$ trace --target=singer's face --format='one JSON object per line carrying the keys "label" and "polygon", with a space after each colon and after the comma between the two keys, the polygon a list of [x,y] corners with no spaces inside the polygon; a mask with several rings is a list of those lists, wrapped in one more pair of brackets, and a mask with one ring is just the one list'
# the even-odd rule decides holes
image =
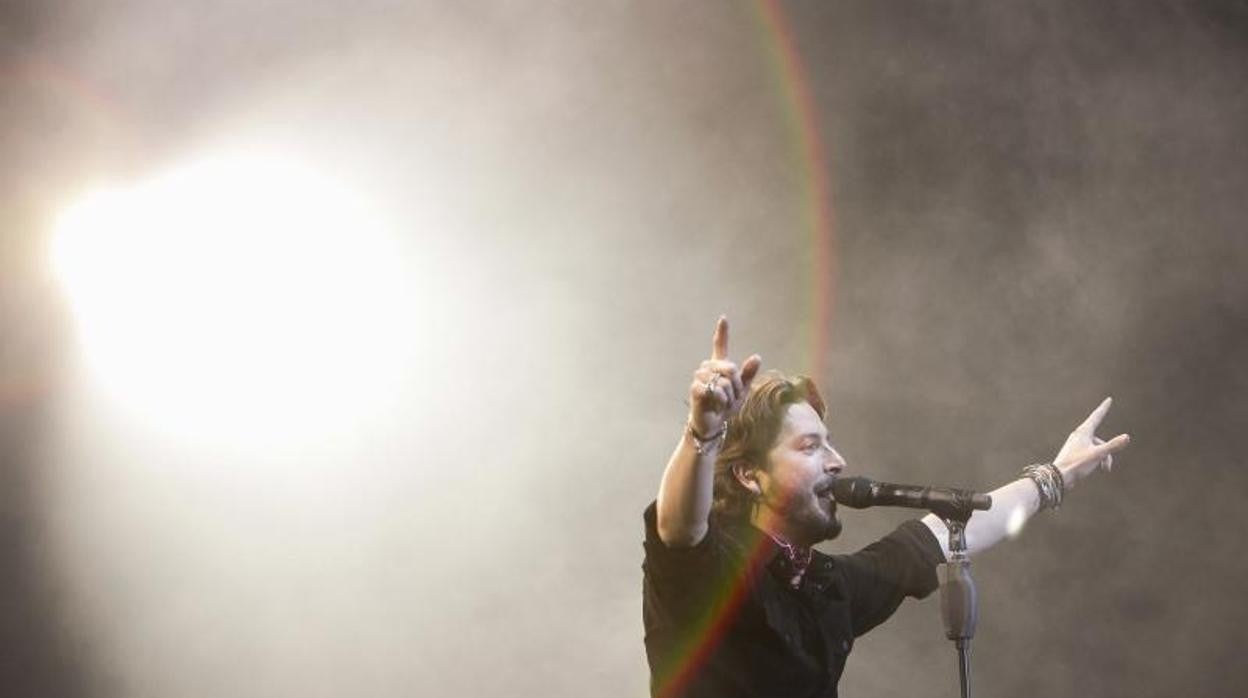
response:
{"label": "singer's face", "polygon": [[787,538],[794,543],[809,545],[834,538],[841,532],[841,524],[836,515],[836,506],[829,489],[835,477],[847,464],[828,439],[827,430],[817,412],[808,403],[800,402],[788,407],[776,442],[769,452],[767,468],[758,474],[763,506],[777,518]]}

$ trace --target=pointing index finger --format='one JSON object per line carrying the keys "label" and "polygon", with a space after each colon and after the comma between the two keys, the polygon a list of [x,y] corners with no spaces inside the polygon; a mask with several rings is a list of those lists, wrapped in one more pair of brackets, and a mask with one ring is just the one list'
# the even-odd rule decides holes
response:
{"label": "pointing index finger", "polygon": [[713,343],[711,357],[712,360],[722,360],[727,358],[728,348],[728,324],[726,316],[721,315],[717,322],[713,338]]}
{"label": "pointing index finger", "polygon": [[1080,426],[1079,429],[1089,433],[1094,433],[1100,424],[1106,414],[1112,403],[1112,397],[1107,397],[1088,417]]}

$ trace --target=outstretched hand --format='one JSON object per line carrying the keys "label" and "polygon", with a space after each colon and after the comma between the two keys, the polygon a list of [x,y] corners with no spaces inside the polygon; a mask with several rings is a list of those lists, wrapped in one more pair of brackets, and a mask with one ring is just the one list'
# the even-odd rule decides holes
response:
{"label": "outstretched hand", "polygon": [[748,393],[752,381],[757,374],[761,365],[761,358],[755,353],[739,365],[728,359],[728,342],[729,330],[727,318],[722,315],[717,322],[713,336],[711,356],[702,362],[694,374],[690,389],[690,424],[702,437],[708,437],[719,432],[728,418],[737,411]]}
{"label": "outstretched hand", "polygon": [[1112,468],[1113,454],[1125,448],[1130,443],[1130,435],[1121,434],[1107,441],[1096,436],[1096,431],[1112,404],[1112,398],[1106,398],[1069,436],[1052,463],[1061,471],[1067,489],[1072,488],[1076,482],[1088,476],[1102,467],[1107,471]]}

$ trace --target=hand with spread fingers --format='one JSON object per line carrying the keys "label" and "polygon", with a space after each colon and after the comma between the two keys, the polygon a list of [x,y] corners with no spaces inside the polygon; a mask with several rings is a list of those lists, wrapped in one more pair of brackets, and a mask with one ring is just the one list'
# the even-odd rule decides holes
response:
{"label": "hand with spread fingers", "polygon": [[1120,434],[1107,441],[1096,436],[1096,431],[1112,404],[1112,398],[1106,398],[1069,436],[1052,463],[1062,473],[1065,489],[1069,490],[1074,484],[1090,475],[1102,467],[1108,472],[1112,467],[1113,454],[1125,448],[1130,443],[1130,435]]}
{"label": "hand with spread fingers", "polygon": [[722,316],[718,319],[714,332],[710,359],[703,361],[694,373],[689,396],[690,411],[688,424],[700,440],[712,439],[721,432],[727,419],[738,409],[748,393],[751,383],[761,367],[761,358],[755,353],[739,365],[728,359],[728,346],[729,328],[727,318]]}

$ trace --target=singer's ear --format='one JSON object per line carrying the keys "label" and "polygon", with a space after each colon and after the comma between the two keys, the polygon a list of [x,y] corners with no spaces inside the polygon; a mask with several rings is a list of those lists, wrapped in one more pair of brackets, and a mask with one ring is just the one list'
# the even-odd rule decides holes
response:
{"label": "singer's ear", "polygon": [[756,468],[744,462],[738,462],[731,465],[731,470],[734,477],[741,486],[752,493],[756,496],[761,496],[761,488],[758,478],[758,472]]}

